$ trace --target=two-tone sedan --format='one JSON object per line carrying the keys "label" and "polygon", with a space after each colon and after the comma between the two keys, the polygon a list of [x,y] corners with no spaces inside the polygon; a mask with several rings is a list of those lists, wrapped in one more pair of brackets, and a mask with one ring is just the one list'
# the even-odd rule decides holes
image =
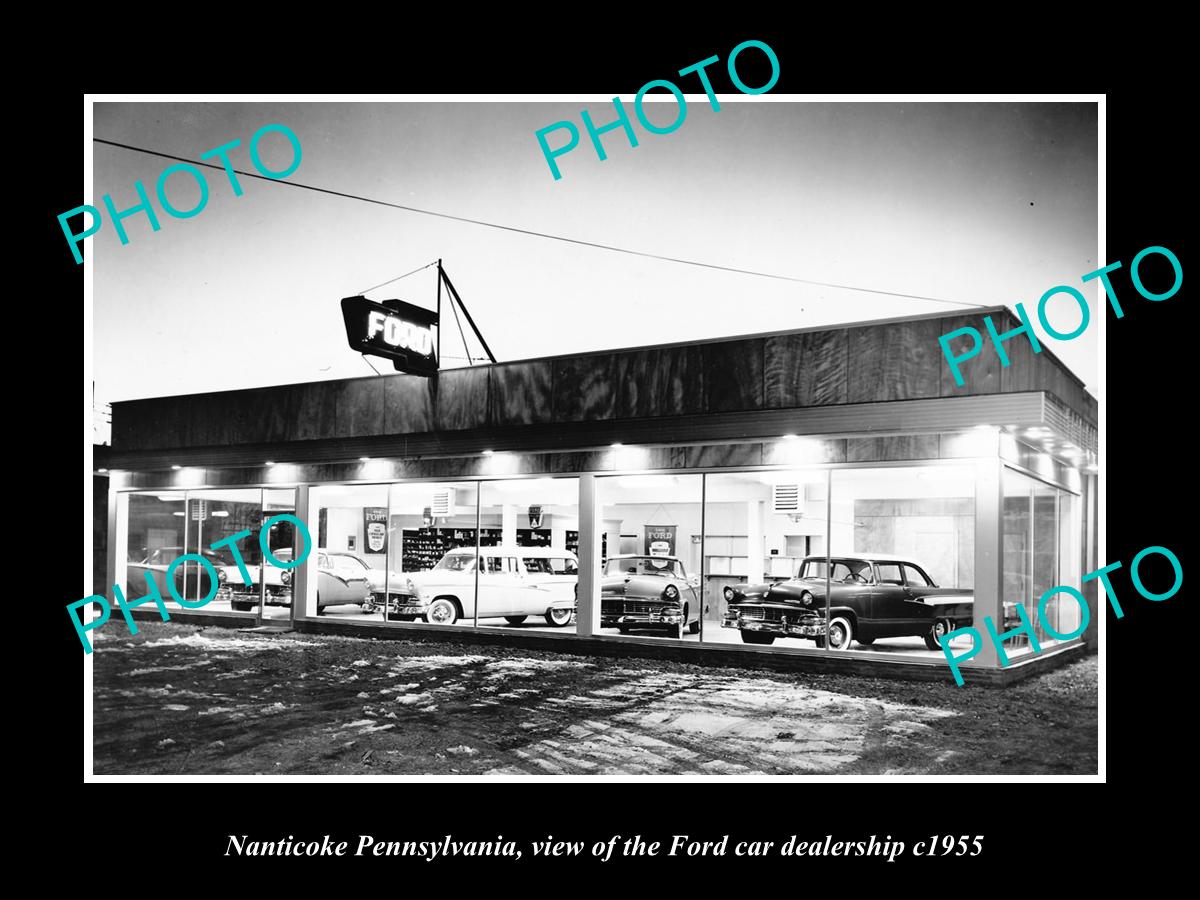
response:
{"label": "two-tone sedan", "polygon": [[[726,586],[724,595],[728,605],[721,625],[738,629],[745,644],[771,644],[779,637],[810,639],[819,647],[847,650],[853,641],[867,646],[878,638],[921,636],[928,650],[940,650],[943,635],[973,622],[973,591],[939,586],[927,575],[926,568],[910,559],[881,554],[804,558],[794,579],[772,584]],[[829,609],[827,626],[825,615],[827,595]]]}
{"label": "two-tone sedan", "polygon": [[634,556],[636,555],[610,557],[604,566],[601,595],[601,627],[616,627],[621,634],[633,629],[665,630],[670,637],[682,638],[685,633],[697,634],[700,628],[701,604],[698,593],[698,582],[695,578],[689,579],[680,560],[674,557],[658,555]]}

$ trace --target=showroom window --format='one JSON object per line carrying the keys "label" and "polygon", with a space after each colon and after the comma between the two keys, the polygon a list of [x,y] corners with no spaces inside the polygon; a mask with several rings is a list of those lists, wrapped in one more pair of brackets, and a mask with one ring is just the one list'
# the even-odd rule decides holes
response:
{"label": "showroom window", "polygon": [[491,524],[481,525],[479,514],[479,482],[443,482],[395,483],[387,487],[387,546],[388,597],[382,614],[386,621],[420,624],[471,626],[476,624],[476,590],[490,578],[480,570],[478,553],[484,553],[484,566],[492,564],[496,554],[488,551],[501,543],[501,529]]}
{"label": "showroom window", "polygon": [[[1044,648],[1059,642],[1048,634],[1037,614],[1037,602],[1052,587],[1064,584],[1079,589],[1079,497],[1067,491],[1052,486],[1006,467],[1003,476],[1003,597],[1005,625],[1008,629],[1020,623],[1012,609],[1018,604],[1023,605],[1040,644]],[[1071,597],[1058,594],[1046,604],[1045,618],[1058,633],[1070,633],[1078,627],[1082,614],[1077,603]],[[1009,658],[1033,651],[1030,642],[1024,634],[1006,640],[1005,647]]]}
{"label": "showroom window", "polygon": [[704,594],[699,573],[702,565],[703,475],[654,474],[597,477],[597,500],[602,538],[600,633],[699,641],[704,614]]}
{"label": "showroom window", "polygon": [[[817,603],[829,606],[827,633],[811,639],[818,646],[825,645],[831,650],[922,659],[943,659],[941,636],[957,628],[974,625],[975,468],[964,464],[846,468],[832,471],[830,511],[830,557],[866,567],[844,578],[831,578],[828,593],[821,589]],[[969,646],[969,638],[955,638],[951,644]]]}
{"label": "showroom window", "polygon": [[388,485],[330,485],[311,488],[309,506],[317,511],[316,548],[307,563],[310,601],[304,605],[308,614],[342,619],[382,621],[389,574],[386,566],[390,536],[388,528]]}
{"label": "showroom window", "polygon": [[[822,468],[710,474],[705,477],[705,525],[703,585],[707,610],[703,638],[706,643],[736,644],[768,642],[768,632],[756,630],[760,623],[786,614],[777,606],[744,606],[747,627],[739,627],[737,612],[744,598],[760,595],[765,589],[793,582],[808,562],[808,571],[802,574],[825,582],[827,535],[828,472]],[[780,639],[780,646],[813,646],[808,641]],[[845,566],[835,564],[835,578],[846,572]]]}
{"label": "showroom window", "polygon": [[480,571],[478,614],[479,626],[575,633],[575,613],[578,578],[579,521],[578,516],[579,482],[577,478],[531,478],[482,482],[480,486],[480,526],[498,535],[496,551],[480,550],[484,568]]}
{"label": "showroom window", "polygon": [[[266,598],[265,618],[290,617],[291,595],[281,569],[267,562],[265,590],[260,534],[265,519],[280,513],[295,513],[294,489],[217,489],[129,494],[127,505],[127,535],[126,596],[132,600],[146,596],[151,580],[156,585],[172,614],[194,612],[176,603],[169,591],[168,572],[173,561],[185,553],[202,555],[211,563],[218,576],[218,591],[201,612],[258,612]],[[176,567],[172,576],[176,590],[185,600],[196,602],[211,594],[211,577],[206,566],[190,561]],[[267,537],[268,546],[278,559],[287,560],[296,543],[295,529],[290,522],[274,523]],[[233,544],[215,548],[211,546],[243,531],[250,532]],[[241,558],[252,583],[247,584],[237,564],[234,547]]]}

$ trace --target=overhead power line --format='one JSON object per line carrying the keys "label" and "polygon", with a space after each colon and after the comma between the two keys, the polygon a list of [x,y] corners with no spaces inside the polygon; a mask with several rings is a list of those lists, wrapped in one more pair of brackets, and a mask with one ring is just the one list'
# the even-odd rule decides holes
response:
{"label": "overhead power line", "polygon": [[[631,249],[542,232],[420,208],[302,183],[288,179],[275,179],[256,173],[233,169],[236,174],[269,182],[414,213],[587,247],[690,266],[829,288],[854,291],[898,298],[982,308],[983,304],[834,283],[780,274],[720,265]],[[94,142],[225,172],[223,166],[109,140],[93,137]]]}

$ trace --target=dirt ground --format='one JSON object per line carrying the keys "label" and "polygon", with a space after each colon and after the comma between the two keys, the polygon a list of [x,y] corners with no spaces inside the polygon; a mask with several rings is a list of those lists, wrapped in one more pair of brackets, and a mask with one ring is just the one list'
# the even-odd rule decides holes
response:
{"label": "dirt ground", "polygon": [[1094,656],[1007,688],[955,687],[948,674],[945,683],[918,683],[839,675],[785,674],[647,660],[595,658],[517,649],[297,634],[270,635],[213,627],[140,622],[137,637],[97,635],[94,663],[94,770],[96,774],[780,774],[1094,774],[1097,770],[1097,662]]}

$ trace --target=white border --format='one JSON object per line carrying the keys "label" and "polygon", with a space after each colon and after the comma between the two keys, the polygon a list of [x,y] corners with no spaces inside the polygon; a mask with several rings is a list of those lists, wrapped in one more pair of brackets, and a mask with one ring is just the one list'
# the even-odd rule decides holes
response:
{"label": "white border", "polygon": [[[1003,782],[1106,783],[1106,622],[1104,598],[1098,587],[1096,609],[1099,639],[1098,673],[1098,775],[963,775],[959,776],[811,775],[747,776],[694,775],[666,776],[597,775],[593,776],[541,775],[504,776],[426,775],[93,775],[93,665],[91,653],[84,657],[84,783],[137,782],[351,782],[372,784],[380,782],[630,782],[869,782]],[[609,94],[424,94],[164,94],[84,94],[84,203],[93,204],[93,104],[99,102],[298,102],[513,103],[612,102]],[[1098,260],[1106,260],[1106,94],[778,94],[746,95],[717,93],[720,104],[744,102],[793,103],[1062,102],[1097,103]],[[92,460],[93,300],[93,256],[89,252],[84,259],[85,477],[84,506],[85,596],[92,594]],[[1105,298],[1102,293],[1097,303],[1098,339],[1098,560],[1102,566],[1106,557],[1106,333]],[[707,94],[686,93],[688,103],[707,101]],[[675,102],[670,94],[645,97],[652,102]]]}

